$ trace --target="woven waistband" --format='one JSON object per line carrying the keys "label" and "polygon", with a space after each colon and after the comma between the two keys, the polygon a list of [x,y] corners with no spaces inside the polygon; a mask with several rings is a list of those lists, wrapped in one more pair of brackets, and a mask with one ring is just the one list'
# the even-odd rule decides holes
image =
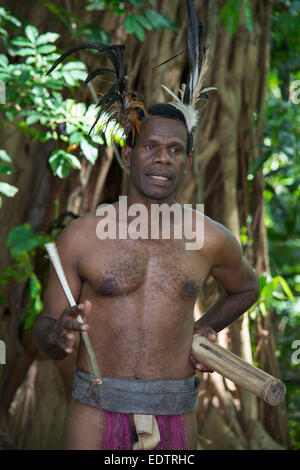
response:
{"label": "woven waistband", "polygon": [[104,410],[122,413],[147,414],[156,415],[178,415],[188,413],[194,410],[197,405],[200,380],[197,376],[192,376],[182,379],[154,380],[144,380],[128,378],[102,377],[102,384],[97,384],[92,381],[92,376],[85,372],[75,370],[72,397],[84,404]]}

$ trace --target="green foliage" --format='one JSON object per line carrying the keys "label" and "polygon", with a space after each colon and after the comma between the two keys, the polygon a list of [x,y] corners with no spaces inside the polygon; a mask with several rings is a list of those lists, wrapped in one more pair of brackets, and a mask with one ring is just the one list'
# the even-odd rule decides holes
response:
{"label": "green foliage", "polygon": [[[276,352],[283,380],[287,383],[287,403],[290,416],[293,417],[300,406],[300,393],[292,383],[299,378],[299,365],[292,363],[292,343],[300,338],[300,213],[300,106],[291,99],[290,90],[292,82],[300,79],[300,39],[299,35],[300,23],[300,2],[295,0],[275,0],[273,4],[273,20],[271,38],[271,66],[266,100],[265,139],[261,157],[251,165],[247,179],[253,178],[257,171],[262,169],[265,179],[265,189],[264,193],[266,204],[265,224],[267,228],[271,275],[261,279],[262,287],[262,295],[252,314],[252,319],[258,312],[263,313],[271,309],[275,312]],[[292,444],[295,449],[300,447],[300,421],[291,417],[290,423]]]}
{"label": "green foliage", "polygon": [[232,37],[236,33],[238,26],[240,18],[241,13],[244,13],[245,23],[247,28],[251,33],[253,29],[253,17],[252,13],[251,4],[249,0],[227,0],[220,13],[218,17],[218,21],[222,22],[229,33]]}
{"label": "green foliage", "polygon": [[43,245],[51,240],[49,237],[38,235],[33,232],[32,231],[29,224],[25,223],[25,224],[13,228],[9,233],[7,240],[7,246],[9,249],[12,257],[15,258],[20,255],[24,253],[29,252],[35,248]]}
{"label": "green foliage", "polygon": [[[82,155],[94,164],[98,156],[98,145],[104,143],[103,139],[99,137],[100,132],[106,127],[106,119],[101,119],[95,127],[95,132],[87,138],[89,131],[97,116],[97,111],[94,103],[87,108],[85,104],[71,99],[63,99],[61,92],[66,86],[72,94],[75,87],[80,86],[80,82],[86,78],[87,74],[85,65],[80,61],[70,61],[60,65],[49,77],[45,75],[53,63],[59,56],[56,45],[52,44],[60,37],[57,33],[48,32],[40,35],[36,27],[31,25],[25,25],[24,35],[19,34],[11,40],[7,32],[5,36],[8,55],[0,54],[0,79],[6,83],[6,103],[0,106],[0,116],[4,122],[18,120],[17,124],[20,130],[34,140],[45,142],[51,139],[56,141],[56,150],[50,155],[49,162],[50,166],[56,176],[63,178],[67,176],[71,169],[81,169],[80,159],[72,152],[80,149]],[[105,131],[106,142],[111,143],[113,136],[118,143],[123,144],[123,138],[121,130],[115,126],[111,125]],[[11,198],[18,189],[6,183],[0,183],[0,192]],[[11,170],[6,166],[1,166],[0,171],[7,174]],[[10,62],[10,57],[20,57],[22,61]],[[59,14],[65,13],[60,9]]]}
{"label": "green foliage", "polygon": [[128,33],[133,33],[137,36],[140,41],[144,41],[145,37],[145,30],[150,30],[154,29],[158,30],[165,29],[176,29],[177,27],[175,23],[165,16],[159,13],[154,10],[148,9],[144,9],[144,15],[138,14],[131,14],[126,16],[124,24],[125,30]]}
{"label": "green foliage", "polygon": [[[120,15],[125,14],[124,27],[126,32],[130,34],[135,34],[140,41],[145,41],[145,33],[147,30],[176,29],[177,25],[167,17],[154,10],[144,7],[148,4],[154,5],[154,1],[134,0],[128,0],[128,2],[120,2],[117,0],[89,0],[86,8],[89,10],[103,10],[106,8],[110,8],[115,14]],[[139,9],[139,13],[126,13],[133,8],[131,7]]]}
{"label": "green foliage", "polygon": [[[18,188],[8,183],[4,182],[0,182],[0,194],[3,194],[8,197],[12,197],[18,192]],[[4,161],[6,163],[11,163],[12,161],[10,157],[4,149],[0,149],[0,160]],[[0,164],[0,174],[10,175],[13,171],[11,167],[7,165]],[[0,208],[2,204],[2,196],[0,196]]]}
{"label": "green foliage", "polygon": [[30,299],[27,308],[25,319],[24,330],[29,329],[33,327],[35,320],[36,316],[42,311],[43,305],[41,298],[41,284],[39,280],[33,272],[30,276],[29,290],[29,294]]}
{"label": "green foliage", "polygon": [[29,280],[29,299],[25,314],[25,329],[32,327],[36,316],[42,311],[43,304],[41,298],[41,284],[34,271],[32,259],[36,253],[35,250],[41,247],[46,243],[52,241],[51,237],[44,236],[36,234],[32,231],[30,225],[26,223],[22,225],[14,227],[8,234],[7,245],[13,260],[12,264],[8,266],[0,276],[0,284],[6,284],[12,280],[19,282],[24,282]]}

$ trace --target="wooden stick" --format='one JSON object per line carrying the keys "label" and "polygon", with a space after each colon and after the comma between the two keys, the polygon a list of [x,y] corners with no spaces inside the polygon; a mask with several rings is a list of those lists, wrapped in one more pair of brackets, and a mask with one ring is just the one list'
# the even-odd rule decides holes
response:
{"label": "wooden stick", "polygon": [[195,359],[206,366],[214,370],[223,376],[231,380],[238,385],[246,389],[261,398],[267,403],[273,406],[280,404],[284,399],[286,388],[284,383],[280,380],[272,376],[260,369],[250,364],[241,358],[217,344],[200,335],[194,335],[192,347],[192,353]]}
{"label": "wooden stick", "polygon": [[[67,298],[71,307],[77,305],[74,299],[66,279],[61,262],[59,256],[55,243],[46,243],[45,247],[53,264],[54,268]],[[101,375],[98,366],[95,354],[87,332],[82,330],[80,333],[84,343],[86,349],[91,370],[92,374],[94,377],[94,381],[98,384],[102,384]],[[82,315],[78,315],[77,319],[79,323],[83,323]]]}

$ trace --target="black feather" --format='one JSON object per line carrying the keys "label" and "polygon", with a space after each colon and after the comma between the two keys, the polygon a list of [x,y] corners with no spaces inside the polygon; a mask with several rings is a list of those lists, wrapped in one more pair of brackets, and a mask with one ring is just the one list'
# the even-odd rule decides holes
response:
{"label": "black feather", "polygon": [[64,53],[55,61],[53,65],[48,71],[46,74],[46,76],[50,74],[65,58],[74,53],[84,49],[92,49],[96,50],[100,53],[101,52],[107,53],[116,47],[115,45],[109,46],[99,43],[89,42],[91,43],[83,43],[76,46],[68,50]]}
{"label": "black feather", "polygon": [[[131,116],[127,113],[128,101],[136,99],[136,94],[128,92],[128,78],[123,71],[123,62],[125,46],[121,45],[116,45],[108,46],[104,44],[96,42],[86,42],[78,45],[68,50],[59,57],[47,73],[48,76],[64,59],[72,54],[84,49],[92,49],[97,51],[97,53],[103,53],[112,64],[112,68],[102,67],[95,70],[90,73],[85,80],[84,84],[87,84],[96,77],[100,75],[109,75],[114,77],[114,82],[106,94],[99,99],[97,105],[100,109],[97,115],[94,123],[90,130],[89,135],[101,117],[105,113],[109,114],[107,124],[112,119],[116,119],[124,123],[125,127],[132,126],[132,122],[128,123],[126,119],[131,120]],[[136,108],[144,106],[142,98],[140,104]],[[118,103],[117,107],[114,103]]]}
{"label": "black feather", "polygon": [[90,73],[86,79],[84,83],[84,87],[86,85],[97,76],[100,75],[110,75],[116,78],[116,73],[114,70],[107,68],[99,68]]}
{"label": "black feather", "polygon": [[187,0],[188,20],[188,44],[189,66],[189,79],[188,83],[190,89],[186,90],[189,94],[189,103],[191,103],[193,94],[193,90],[195,89],[199,75],[200,61],[199,52],[199,34],[198,23],[195,9],[192,0]]}
{"label": "black feather", "polygon": [[[120,100],[120,98],[119,94],[115,94],[108,100],[110,101],[103,105],[97,115],[96,119],[91,128],[89,132],[89,136],[102,115],[106,112],[109,112],[109,110],[113,104],[119,100]],[[107,124],[106,122],[106,126],[107,128]]]}
{"label": "black feather", "polygon": [[113,85],[107,93],[98,101],[97,106],[97,107],[101,107],[105,105],[117,92],[118,88],[118,84],[116,83],[113,84]]}
{"label": "black feather", "polygon": [[187,51],[187,49],[184,49],[184,50],[180,52],[166,60],[155,67],[156,68],[158,68],[168,63],[173,60],[177,57],[181,55]]}

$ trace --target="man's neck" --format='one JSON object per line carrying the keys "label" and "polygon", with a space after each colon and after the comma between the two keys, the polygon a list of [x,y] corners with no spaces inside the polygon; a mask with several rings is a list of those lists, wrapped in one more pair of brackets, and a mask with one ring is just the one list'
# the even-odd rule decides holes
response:
{"label": "man's neck", "polygon": [[166,204],[170,206],[176,203],[175,196],[174,194],[173,194],[167,198],[163,199],[153,199],[146,197],[141,194],[137,192],[135,188],[131,186],[129,191],[128,200],[128,207],[129,207],[134,204],[141,204],[145,206],[150,212],[151,210],[151,206],[154,204]]}

